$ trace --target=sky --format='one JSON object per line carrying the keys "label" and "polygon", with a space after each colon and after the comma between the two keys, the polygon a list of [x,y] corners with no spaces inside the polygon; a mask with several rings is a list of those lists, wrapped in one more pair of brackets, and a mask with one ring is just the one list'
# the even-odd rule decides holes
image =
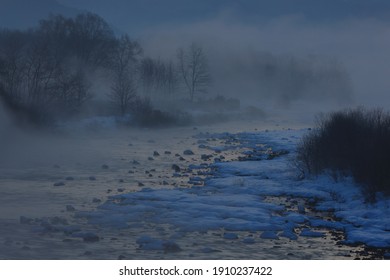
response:
{"label": "sky", "polygon": [[[0,3],[6,7],[0,14],[1,18],[10,3],[19,3],[17,9],[14,4],[7,14],[15,14],[16,21],[20,26],[25,20],[30,24],[36,14],[41,16],[50,10],[70,14],[75,14],[81,11],[91,11],[100,15],[111,24],[118,33],[128,33],[133,38],[140,41],[146,52],[155,57],[172,57],[178,47],[184,46],[193,41],[199,42],[216,62],[228,61],[238,57],[249,62],[256,53],[269,53],[276,55],[303,57],[318,57],[325,59],[338,61],[348,72],[355,92],[354,105],[383,106],[390,106],[390,101],[388,97],[390,65],[390,0],[276,0],[272,1],[260,0],[196,0],[113,0],[109,1],[99,0],[36,0],[32,1],[22,0],[0,0]],[[231,63],[222,67],[233,67]]]}

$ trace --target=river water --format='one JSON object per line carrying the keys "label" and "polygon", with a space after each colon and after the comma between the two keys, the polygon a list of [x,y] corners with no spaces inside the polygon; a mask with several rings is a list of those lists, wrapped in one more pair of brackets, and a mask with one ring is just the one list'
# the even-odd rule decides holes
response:
{"label": "river water", "polygon": [[[153,224],[146,219],[128,228],[112,228],[90,223],[87,219],[81,218],[76,213],[86,211],[93,211],[112,195],[138,191],[145,187],[158,188],[192,187],[188,181],[191,174],[184,172],[179,176],[173,176],[172,164],[178,164],[184,171],[189,165],[202,163],[201,155],[194,135],[202,133],[253,131],[268,129],[283,129],[297,127],[287,122],[265,121],[242,121],[222,124],[160,129],[110,129],[102,131],[72,131],[52,133],[43,132],[38,134],[15,131],[4,141],[0,166],[0,259],[203,259],[353,259],[365,256],[376,257],[362,246],[350,247],[337,243],[343,238],[342,233],[323,229],[326,237],[320,238],[307,237],[294,240],[283,238],[277,240],[259,239],[257,232],[238,232],[240,238],[230,239],[223,238],[224,229],[201,232],[183,232],[179,234],[170,224]],[[138,237],[145,235],[161,240],[173,240],[180,245],[180,251],[174,246],[163,250],[143,250],[137,242]],[[63,230],[57,230],[59,226],[73,231],[92,232],[99,236],[99,241],[91,242]],[[224,160],[236,160],[243,150],[221,151]],[[244,237],[256,237],[257,243],[242,243]],[[288,203],[289,198],[278,197],[269,199]],[[191,149],[195,155],[183,155],[185,149]]]}

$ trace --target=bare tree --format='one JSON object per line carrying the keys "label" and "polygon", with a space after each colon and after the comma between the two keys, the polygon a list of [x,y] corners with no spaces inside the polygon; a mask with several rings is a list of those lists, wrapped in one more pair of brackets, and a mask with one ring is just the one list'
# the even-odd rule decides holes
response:
{"label": "bare tree", "polygon": [[194,43],[193,42],[187,50],[179,49],[177,54],[179,67],[179,71],[183,80],[184,84],[188,91],[191,101],[193,101],[195,94],[202,92],[206,92],[209,86],[210,82],[210,78],[208,62],[206,57],[202,48]]}
{"label": "bare tree", "polygon": [[140,64],[140,68],[139,72],[144,94],[150,98],[153,93],[160,93],[171,96],[174,94],[177,89],[178,81],[177,72],[174,65],[172,61],[165,62],[158,59],[154,59],[147,57],[142,60]]}
{"label": "bare tree", "polygon": [[131,41],[127,35],[120,38],[116,48],[112,62],[112,84],[111,91],[109,94],[110,99],[120,108],[121,115],[125,115],[129,109],[132,101],[136,95],[136,77],[137,63],[142,50],[138,43]]}

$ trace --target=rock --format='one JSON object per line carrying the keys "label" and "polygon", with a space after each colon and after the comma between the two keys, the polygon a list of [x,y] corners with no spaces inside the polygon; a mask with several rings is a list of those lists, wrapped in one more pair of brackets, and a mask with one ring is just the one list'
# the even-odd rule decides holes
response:
{"label": "rock", "polygon": [[172,241],[164,241],[163,244],[164,253],[171,253],[178,252],[182,250],[179,245]]}
{"label": "rock", "polygon": [[201,158],[203,161],[207,161],[211,159],[209,158],[212,158],[212,155],[203,154],[202,153]]}
{"label": "rock", "polygon": [[182,153],[185,155],[194,155],[193,151],[189,149],[186,150]]}
{"label": "rock", "polygon": [[54,163],[53,168],[58,168],[56,169],[60,168],[60,166],[56,164],[55,165]]}
{"label": "rock", "polygon": [[169,151],[165,151],[164,154],[166,155],[170,155],[172,153]]}
{"label": "rock", "polygon": [[127,258],[123,255],[119,255],[118,258],[118,260],[123,260]]}
{"label": "rock", "polygon": [[84,242],[98,242],[100,239],[100,237],[96,234],[92,232],[78,232],[73,234],[72,233],[72,237],[77,237],[82,238]]}
{"label": "rock", "polygon": [[95,181],[96,179],[96,177],[92,176],[90,176],[89,179],[91,181]]}
{"label": "rock", "polygon": [[156,151],[154,151],[153,154],[153,156],[160,156],[160,154]]}
{"label": "rock", "polygon": [[137,165],[141,164],[137,161],[135,160],[134,160],[133,159],[132,164]]}
{"label": "rock", "polygon": [[148,158],[149,161],[153,161],[155,159],[152,157],[148,157]]}
{"label": "rock", "polygon": [[123,183],[125,181],[123,179],[119,179],[118,181],[119,183]]}
{"label": "rock", "polygon": [[238,239],[238,235],[236,233],[232,233],[229,232],[225,233],[224,232],[223,238],[226,239],[232,240],[234,239]]}
{"label": "rock", "polygon": [[103,164],[102,167],[102,169],[109,169],[109,166],[105,164]]}
{"label": "rock", "polygon": [[20,216],[20,223],[23,224],[30,224],[34,221],[33,220],[32,218],[28,218],[24,216]]}
{"label": "rock", "polygon": [[72,212],[76,210],[75,207],[74,207],[71,205],[66,205],[66,211]]}
{"label": "rock", "polygon": [[250,237],[247,237],[243,239],[242,242],[246,244],[254,244],[255,242],[254,238]]}
{"label": "rock", "polygon": [[181,168],[176,164],[172,164],[171,168],[176,172],[180,172],[181,170]]}
{"label": "rock", "polygon": [[179,159],[181,161],[185,161],[185,159],[184,158],[180,156]]}
{"label": "rock", "polygon": [[57,187],[58,186],[63,186],[66,184],[63,182],[57,182],[52,185]]}
{"label": "rock", "polygon": [[93,198],[92,202],[95,203],[101,203],[101,199],[95,198]]}
{"label": "rock", "polygon": [[150,143],[155,143],[155,140],[151,139],[146,142]]}
{"label": "rock", "polygon": [[124,192],[126,190],[123,188],[118,188],[117,191],[120,192]]}
{"label": "rock", "polygon": [[66,226],[62,228],[62,230],[66,235],[70,235],[76,232],[80,232],[81,230],[80,226],[74,225],[68,225],[70,226]]}
{"label": "rock", "polygon": [[162,184],[164,185],[168,185],[170,184],[166,181],[163,181]]}
{"label": "rock", "polygon": [[134,174],[135,172],[131,170],[129,170],[128,173],[130,174]]}
{"label": "rock", "polygon": [[73,177],[69,176],[64,179],[68,181],[72,181],[75,179]]}
{"label": "rock", "polygon": [[138,182],[138,186],[140,187],[144,186],[144,184],[140,182]]}
{"label": "rock", "polygon": [[51,224],[56,225],[68,225],[68,222],[66,218],[56,216],[51,218],[50,217],[49,221]]}

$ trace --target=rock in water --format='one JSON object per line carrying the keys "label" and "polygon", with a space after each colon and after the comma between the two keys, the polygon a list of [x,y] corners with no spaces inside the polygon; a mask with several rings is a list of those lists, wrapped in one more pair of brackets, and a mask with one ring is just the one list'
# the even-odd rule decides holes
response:
{"label": "rock in water", "polygon": [[238,235],[235,233],[224,233],[223,237],[224,239],[228,239],[232,240],[234,239],[238,239]]}
{"label": "rock in water", "polygon": [[66,205],[66,211],[72,212],[76,210],[75,207],[74,207],[71,205]]}
{"label": "rock in water", "polygon": [[180,167],[176,164],[172,164],[171,168],[176,172],[180,172],[181,171]]}
{"label": "rock in water", "polygon": [[182,153],[185,155],[194,155],[193,151],[189,149],[186,150]]}

